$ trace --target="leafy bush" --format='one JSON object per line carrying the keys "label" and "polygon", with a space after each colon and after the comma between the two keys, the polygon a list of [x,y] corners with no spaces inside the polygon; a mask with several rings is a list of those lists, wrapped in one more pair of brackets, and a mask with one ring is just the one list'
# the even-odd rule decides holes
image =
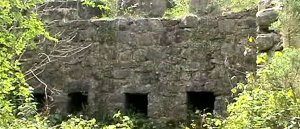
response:
{"label": "leafy bush", "polygon": [[59,127],[63,129],[95,129],[100,127],[97,124],[95,119],[87,120],[83,119],[80,117],[73,117],[69,119],[68,120],[61,123]]}
{"label": "leafy bush", "polygon": [[299,128],[300,126],[299,115],[300,117],[300,87],[299,89],[300,81],[300,75],[299,77],[300,69],[300,49],[287,49],[283,52],[276,52],[270,64],[266,64],[266,68],[259,69],[256,74],[249,74],[247,78],[247,84],[239,84],[237,88],[232,90],[235,92],[241,91],[235,99],[236,101],[228,106],[229,115],[223,123],[222,128],[227,129],[263,128]]}
{"label": "leafy bush", "polygon": [[288,47],[294,47],[299,48],[300,46],[300,41],[299,43],[300,37],[300,28],[299,30],[300,24],[300,1],[298,0],[284,0],[282,4],[283,6],[283,7],[279,13],[278,21],[273,24],[271,28],[280,32],[283,36],[283,41],[285,46]]}
{"label": "leafy bush", "polygon": [[26,48],[31,47],[35,45],[34,39],[39,36],[43,36],[51,40],[56,40],[49,36],[49,33],[45,30],[43,22],[37,18],[37,14],[33,11],[37,4],[41,4],[44,0],[32,0],[28,1],[20,0],[2,0],[0,3],[0,69],[0,128],[13,129],[33,129],[40,128],[38,129],[57,128],[69,128],[92,127],[96,121],[93,120],[87,121],[77,118],[72,118],[68,121],[54,127],[49,126],[48,118],[37,114],[35,105],[31,102],[32,98],[30,87],[26,82],[20,67],[21,65],[18,59],[24,52]]}
{"label": "leafy bush", "polygon": [[96,0],[83,0],[82,4],[85,5],[92,7],[96,7],[103,11],[103,13],[101,17],[99,18],[114,18],[120,15],[123,16],[132,16],[137,17],[141,15],[135,11],[138,6],[138,4],[132,5],[128,7],[118,7],[118,0],[101,0],[101,2],[96,2]]}
{"label": "leafy bush", "polygon": [[36,5],[41,3],[43,0],[32,0],[28,1],[18,0],[2,0],[0,3],[0,70],[0,128],[11,128],[11,124],[17,121],[21,122],[26,119],[30,116],[35,112],[34,107],[31,102],[31,93],[28,85],[25,80],[25,78],[20,68],[19,58],[28,46],[34,46],[34,39],[38,36],[43,36],[49,39],[53,39],[49,35],[44,28],[43,22],[37,18],[37,14],[33,11],[27,11],[34,9]]}
{"label": "leafy bush", "polygon": [[272,60],[267,61],[263,61],[260,63],[265,63],[265,67],[260,69],[254,74],[248,74],[246,84],[240,84],[231,91],[238,96],[234,98],[236,100],[228,106],[228,115],[225,119],[216,118],[208,114],[199,115],[204,119],[196,119],[184,128],[187,129],[199,129],[203,128],[208,129],[254,129],[258,128],[269,129],[296,129],[300,128],[300,80],[300,49],[294,49],[288,48],[281,52],[276,52]]}
{"label": "leafy bush", "polygon": [[216,116],[210,113],[202,113],[198,111],[196,111],[193,115],[192,119],[188,123],[183,126],[184,129],[208,129],[219,128],[217,127],[221,126],[222,122],[222,118],[218,116]]}
{"label": "leafy bush", "polygon": [[239,12],[240,11],[253,9],[257,7],[259,0],[217,0],[216,3],[218,3],[222,9],[222,10],[229,11]]}
{"label": "leafy bush", "polygon": [[113,116],[114,120],[113,124],[109,125],[106,125],[102,128],[105,129],[121,129],[119,128],[124,129],[130,129],[134,128],[134,125],[132,120],[127,116],[122,115],[120,111],[118,112]]}
{"label": "leafy bush", "polygon": [[184,16],[189,14],[190,12],[190,7],[189,9],[190,1],[191,0],[174,0],[174,2],[175,6],[169,9],[165,12],[164,17],[172,18],[176,18]]}
{"label": "leafy bush", "polygon": [[83,0],[83,5],[86,5],[92,7],[98,7],[99,9],[104,11],[104,13],[102,17],[109,17],[109,18],[117,16],[118,11],[117,6],[117,1],[115,0],[101,0],[101,3],[94,2],[96,1],[94,0]]}

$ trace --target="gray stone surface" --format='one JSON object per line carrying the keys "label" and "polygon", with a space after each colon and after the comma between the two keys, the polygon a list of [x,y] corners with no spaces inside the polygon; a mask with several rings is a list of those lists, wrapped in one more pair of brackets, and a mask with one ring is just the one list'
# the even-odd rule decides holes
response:
{"label": "gray stone surface", "polygon": [[267,34],[259,34],[256,38],[257,49],[260,51],[266,51],[272,49],[270,48],[274,48],[272,47],[280,42],[280,36],[274,33],[269,33]]}
{"label": "gray stone surface", "polygon": [[126,13],[143,16],[148,17],[159,17],[163,16],[165,11],[167,10],[168,0],[119,0],[119,6],[121,9],[123,11],[119,13],[123,14],[127,14]]}
{"label": "gray stone surface", "polygon": [[274,8],[270,8],[262,10],[258,12],[257,12],[256,16],[257,22],[257,26],[258,24],[259,29],[265,31],[263,30],[268,30],[272,23],[276,21],[278,16],[278,13],[276,9]]}
{"label": "gray stone surface", "polygon": [[80,1],[72,0],[74,1],[53,1],[47,2],[39,7],[39,13],[42,19],[43,19],[47,22],[51,22],[54,20],[63,20],[67,21],[70,20],[89,19],[95,17],[97,17],[102,16],[103,12],[98,8],[94,8],[83,5],[82,5]]}
{"label": "gray stone surface", "polygon": [[190,28],[197,27],[198,23],[198,17],[195,15],[188,15],[184,17],[183,18],[181,22],[180,22],[179,26],[183,28]]}
{"label": "gray stone surface", "polygon": [[205,14],[210,13],[207,11],[212,11],[208,9],[208,7],[210,3],[211,2],[214,0],[191,0],[190,7],[191,12],[202,15]]}
{"label": "gray stone surface", "polygon": [[[232,14],[229,16],[207,17],[201,17],[187,16],[183,21],[177,20],[153,18],[129,19],[99,20],[77,20],[64,22],[60,21],[54,22],[50,24],[48,30],[54,34],[61,34],[62,43],[54,44],[46,41],[38,47],[42,50],[27,52],[26,57],[31,57],[31,62],[26,62],[28,67],[37,64],[43,60],[43,56],[38,55],[39,52],[43,52],[49,55],[54,61],[40,68],[46,68],[37,76],[46,83],[50,89],[56,89],[59,100],[56,103],[60,103],[68,102],[68,98],[59,95],[58,93],[63,95],[75,90],[88,92],[88,109],[89,113],[98,118],[114,113],[117,110],[124,110],[125,93],[148,93],[148,117],[156,119],[184,119],[187,115],[187,91],[204,92],[213,92],[216,97],[215,106],[215,112],[222,114],[226,111],[226,98],[231,95],[231,88],[235,86],[238,81],[240,82],[244,80],[246,71],[252,71],[256,69],[256,49],[244,56],[245,47],[249,36],[254,36],[256,32],[256,26],[253,26],[251,21],[255,18],[254,14],[249,12],[238,14]],[[29,81],[33,87],[42,86],[40,82],[34,78]],[[56,109],[60,112],[64,112],[66,107],[62,105],[62,109]],[[235,75],[235,82],[229,79]],[[60,57],[53,56],[60,55]]]}
{"label": "gray stone surface", "polygon": [[[69,1],[61,0],[50,0],[45,4],[41,5],[39,8],[39,13],[43,19],[50,22],[54,20],[61,20],[59,19],[68,20],[74,20],[87,19],[101,17],[105,14],[105,10],[100,10],[99,8],[82,5],[82,0],[67,0]],[[176,6],[175,0],[116,0],[116,8],[112,8],[117,10],[116,12],[118,16],[146,17],[150,17],[155,18],[164,16],[165,12],[169,9]],[[195,14],[200,16],[205,15],[213,15],[220,14],[217,6],[213,4],[213,0],[192,0],[188,3],[189,7],[190,13]],[[101,0],[97,0],[95,4],[102,4]]]}
{"label": "gray stone surface", "polygon": [[260,0],[260,2],[258,4],[258,9],[259,11],[256,16],[258,26],[257,31],[259,33],[257,36],[256,41],[257,49],[261,52],[273,53],[275,51],[279,51],[283,50],[283,41],[281,38],[280,34],[278,34],[272,30],[268,29],[271,27],[272,23],[277,21],[278,19],[278,12],[283,9],[283,1],[281,0]]}
{"label": "gray stone surface", "polygon": [[259,0],[258,6],[258,10],[260,11],[266,9],[275,7],[282,6],[282,0]]}

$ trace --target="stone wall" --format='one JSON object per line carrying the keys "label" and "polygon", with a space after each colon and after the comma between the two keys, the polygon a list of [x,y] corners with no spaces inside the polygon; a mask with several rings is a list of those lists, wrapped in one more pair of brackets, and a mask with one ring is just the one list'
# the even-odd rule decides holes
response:
{"label": "stone wall", "polygon": [[[47,86],[55,112],[62,113],[67,113],[70,105],[70,100],[69,93],[80,92],[87,93],[88,98],[87,113],[99,119],[118,110],[125,110],[125,93],[135,93],[146,94],[148,98],[147,111],[148,117],[156,119],[184,119],[187,115],[187,92],[211,92],[215,95],[214,108],[214,113],[224,114],[226,110],[226,104],[227,100],[231,95],[231,89],[239,82],[243,81],[245,78],[246,71],[254,71],[256,67],[256,53],[255,46],[248,42],[248,36],[256,36],[255,12],[250,11],[237,14],[231,14],[226,16],[204,17],[200,17],[192,15],[176,20],[157,18],[141,18],[137,19],[121,18],[109,20],[72,20],[66,21],[62,20],[54,21],[49,25],[49,31],[54,34],[63,39],[59,44],[45,42],[39,46],[40,50],[29,51],[26,56],[32,58],[26,62],[29,64],[24,69],[31,68],[39,79],[38,79],[31,74],[30,84],[36,89],[35,92],[44,93],[43,89]],[[50,62],[43,66],[42,58]]]}

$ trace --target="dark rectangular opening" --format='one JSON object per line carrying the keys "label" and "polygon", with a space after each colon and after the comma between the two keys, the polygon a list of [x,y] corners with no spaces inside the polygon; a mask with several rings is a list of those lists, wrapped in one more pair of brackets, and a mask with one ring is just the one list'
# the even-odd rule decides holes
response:
{"label": "dark rectangular opening", "polygon": [[194,113],[198,110],[202,113],[206,113],[208,112],[212,113],[214,109],[215,96],[213,92],[187,92],[187,103],[188,111]]}
{"label": "dark rectangular opening", "polygon": [[33,93],[33,102],[37,103],[36,104],[36,108],[38,112],[39,112],[43,111],[44,106],[45,108],[46,101],[46,97],[44,93]]}
{"label": "dark rectangular opening", "polygon": [[74,114],[83,113],[83,111],[87,105],[88,103],[88,94],[85,92],[72,92],[74,93],[69,93],[68,95],[70,100],[69,103],[69,108],[68,106],[69,112],[70,114]]}
{"label": "dark rectangular opening", "polygon": [[148,94],[132,93],[126,93],[125,96],[126,97],[125,104],[126,112],[130,114],[139,115],[146,117],[147,116],[148,108]]}

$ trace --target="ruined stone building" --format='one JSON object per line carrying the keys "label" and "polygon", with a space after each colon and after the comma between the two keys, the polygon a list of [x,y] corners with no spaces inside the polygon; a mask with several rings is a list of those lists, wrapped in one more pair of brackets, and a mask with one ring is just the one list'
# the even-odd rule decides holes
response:
{"label": "ruined stone building", "polygon": [[[47,100],[53,108],[55,112],[64,114],[84,112],[94,117],[98,118],[115,113],[117,110],[141,113],[150,118],[157,119],[185,119],[188,113],[197,109],[215,113],[224,114],[227,102],[231,95],[231,89],[245,79],[246,72],[255,70],[256,49],[248,42],[248,37],[256,35],[255,12],[250,11],[236,14],[222,15],[189,15],[179,19],[171,19],[156,17],[104,19],[94,19],[91,15],[98,11],[81,6],[81,11],[73,4],[63,3],[52,10],[44,10],[42,17],[46,20],[49,32],[62,40],[58,43],[43,41],[40,45],[39,49],[28,52],[27,56],[32,58],[29,65],[33,72],[29,73],[31,77],[30,84],[35,88],[34,96],[41,104]],[[167,7],[166,3],[159,3],[147,9],[158,8],[164,11]],[[203,12],[203,0],[199,0],[197,5],[197,0],[193,0],[195,6]],[[153,2],[167,2],[163,0],[146,0]],[[155,17],[162,12],[155,12]],[[50,96],[46,100],[44,96]],[[48,90],[44,91],[46,86]]]}

